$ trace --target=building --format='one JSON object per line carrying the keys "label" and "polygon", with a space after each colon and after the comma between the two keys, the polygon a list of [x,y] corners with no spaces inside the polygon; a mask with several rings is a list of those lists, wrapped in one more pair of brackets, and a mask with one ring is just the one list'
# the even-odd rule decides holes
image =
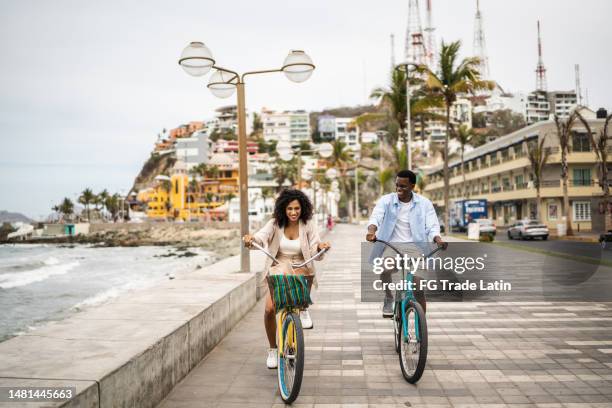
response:
{"label": "building", "polygon": [[198,130],[188,137],[177,139],[175,145],[175,150],[177,159],[183,161],[187,166],[187,171],[199,164],[204,163],[204,164],[208,163],[211,150],[211,143],[209,140],[207,130]]}
{"label": "building", "polygon": [[563,119],[568,118],[572,110],[577,107],[577,97],[576,92],[572,90],[573,91],[554,91],[548,92],[548,98],[550,106],[550,111],[554,114]]}
{"label": "building", "polygon": [[[414,126],[414,139],[420,139],[425,138],[434,143],[441,143],[445,141],[446,131],[446,121],[430,120],[425,121],[425,134],[423,135],[422,129],[420,123],[414,118],[411,119],[415,121]],[[466,98],[458,98],[456,102],[451,106],[450,113],[451,122],[457,127],[464,124],[472,128],[472,104],[470,100]],[[435,108],[430,111],[441,116],[446,116],[445,108]]]}
{"label": "building", "polygon": [[345,143],[349,148],[355,148],[360,144],[358,135],[359,133],[359,128],[354,122],[355,118],[335,118],[335,140]]}
{"label": "building", "polygon": [[317,127],[320,139],[326,141],[330,141],[335,140],[336,136],[336,117],[329,115],[321,115],[318,119],[318,125]]}
{"label": "building", "polygon": [[[487,199],[489,215],[499,226],[509,225],[517,220],[537,216],[537,193],[527,152],[535,147],[541,139],[545,137],[545,147],[550,153],[548,163],[544,170],[540,184],[541,208],[539,219],[548,225],[550,229],[555,229],[564,217],[562,184],[560,180],[561,171],[559,146],[554,122],[549,120],[531,125],[479,147],[465,154],[464,167],[466,182],[464,187],[460,161],[456,160],[450,163],[450,186],[449,193],[452,201],[466,198],[475,199]],[[592,226],[592,210],[596,201],[601,195],[601,189],[598,185],[595,154],[591,149],[589,138],[583,126],[578,122],[574,127],[574,132],[568,157],[569,171],[568,189],[571,209],[571,220],[574,230],[589,231]],[[429,183],[423,192],[441,209],[444,205],[444,186],[442,165],[438,165],[426,172]],[[599,131],[605,120],[596,118],[593,113],[584,108],[583,113],[594,131]]]}
{"label": "building", "polygon": [[278,111],[268,110],[264,108],[261,113],[261,120],[263,124],[263,132],[264,138],[267,142],[274,141],[285,141],[290,143],[296,145],[303,141],[310,141],[310,125],[309,114],[304,110],[276,112]]}
{"label": "building", "polygon": [[[238,154],[239,148],[239,142],[236,140],[230,140],[220,139],[214,143],[213,149],[215,153],[225,153]],[[258,144],[255,142],[247,141],[247,151],[250,156],[258,153]]]}
{"label": "building", "polygon": [[[224,133],[229,132],[237,134],[238,130],[237,109],[236,105],[229,105],[215,109],[215,119],[210,123],[215,126],[210,131],[216,130],[217,132]],[[246,132],[248,136],[252,131],[252,118],[248,111],[246,113]]]}
{"label": "building", "polygon": [[547,93],[544,91],[535,91],[527,95],[527,98],[525,108],[525,119],[527,124],[530,125],[537,122],[550,120],[550,104]]}

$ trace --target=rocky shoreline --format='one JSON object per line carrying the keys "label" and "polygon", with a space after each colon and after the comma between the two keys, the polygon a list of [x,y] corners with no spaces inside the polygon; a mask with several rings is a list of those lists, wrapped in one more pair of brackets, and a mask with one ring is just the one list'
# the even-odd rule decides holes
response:
{"label": "rocky shoreline", "polygon": [[178,224],[155,224],[148,227],[136,230],[124,229],[103,230],[84,235],[41,238],[35,238],[24,241],[2,241],[0,244],[15,244],[19,245],[36,244],[57,244],[64,245],[89,244],[95,247],[127,247],[150,246],[171,246],[182,249],[197,248],[214,252],[221,257],[237,255],[240,251],[240,241],[239,230],[232,228],[218,229],[214,228],[198,229]]}

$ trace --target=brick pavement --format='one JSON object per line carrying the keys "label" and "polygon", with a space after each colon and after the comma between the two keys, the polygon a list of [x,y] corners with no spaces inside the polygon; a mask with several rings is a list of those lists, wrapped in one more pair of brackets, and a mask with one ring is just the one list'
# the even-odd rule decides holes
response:
{"label": "brick pavement", "polygon": [[[428,365],[418,385],[407,384],[403,379],[393,344],[391,320],[380,319],[380,304],[360,303],[359,242],[363,228],[340,224],[329,237],[334,249],[319,269],[320,288],[315,292],[312,313],[315,329],[306,331],[306,368],[301,393],[293,407],[464,407],[532,407],[553,408],[612,407],[612,303],[503,301],[494,302],[428,303],[429,346]],[[263,329],[263,302],[259,302],[218,346],[173,391],[160,406],[165,407],[284,407],[278,394],[276,372],[265,367],[267,343]],[[536,254],[519,253],[524,258],[540,256]]]}

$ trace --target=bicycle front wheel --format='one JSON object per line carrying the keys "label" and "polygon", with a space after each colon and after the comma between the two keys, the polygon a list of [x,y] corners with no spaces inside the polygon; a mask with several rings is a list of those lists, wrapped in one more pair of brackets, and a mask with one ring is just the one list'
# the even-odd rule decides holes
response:
{"label": "bicycle front wheel", "polygon": [[299,316],[295,313],[289,313],[286,314],[282,324],[282,344],[279,344],[279,353],[278,376],[280,394],[284,402],[288,404],[292,403],[298,396],[301,386],[303,376],[304,364],[304,342],[303,331]]}
{"label": "bicycle front wheel", "polygon": [[424,371],[426,363],[428,342],[427,329],[425,314],[420,304],[414,301],[410,301],[406,303],[405,312],[405,319],[402,318],[400,322],[400,350],[399,357],[401,370],[406,381],[414,384],[420,379]]}

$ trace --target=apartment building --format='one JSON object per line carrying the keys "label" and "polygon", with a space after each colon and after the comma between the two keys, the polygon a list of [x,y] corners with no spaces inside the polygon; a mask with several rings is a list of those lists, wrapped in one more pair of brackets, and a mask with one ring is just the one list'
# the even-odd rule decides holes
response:
{"label": "apartment building", "polygon": [[529,94],[528,94],[525,107],[525,119],[528,126],[537,122],[546,121],[549,119],[551,110],[550,109],[550,103],[548,99],[547,93],[544,91],[535,91]]}
{"label": "apartment building", "polygon": [[186,165],[188,170],[196,166],[201,163],[208,163],[211,149],[211,143],[209,140],[207,130],[202,129],[195,132],[189,137],[177,139],[175,143],[175,150],[177,159],[184,162]]}
{"label": "apartment building", "polygon": [[[440,143],[445,141],[446,131],[446,125],[445,121],[429,120],[425,121],[425,131],[423,134],[421,124],[416,118],[412,118],[415,133],[414,136],[415,139],[425,139],[435,143]],[[472,104],[470,100],[466,98],[458,98],[456,102],[452,105],[450,112],[451,121],[456,127],[464,124],[470,127],[472,126]],[[446,114],[445,109],[442,108],[438,109],[431,109],[432,112],[444,118]]]}
{"label": "apartment building", "polygon": [[263,109],[261,113],[261,118],[263,125],[263,132],[264,138],[267,142],[274,141],[286,141],[294,145],[296,145],[303,141],[310,141],[310,124],[309,115],[305,110],[289,111],[275,111]]}
{"label": "apartment building", "polygon": [[345,143],[349,148],[354,148],[359,145],[359,137],[358,139],[359,128],[353,122],[355,118],[335,118],[335,140]]}
{"label": "apartment building", "polygon": [[568,117],[573,109],[577,107],[577,96],[575,91],[553,91],[548,93],[548,97],[550,105],[551,112],[564,119]]}
{"label": "apartment building", "polygon": [[[556,229],[556,225],[561,222],[564,215],[562,183],[560,178],[561,168],[561,157],[554,121],[537,122],[537,123],[502,137],[466,153],[464,158],[465,186],[463,182],[460,160],[455,160],[450,162],[450,186],[449,193],[452,201],[466,198],[487,199],[489,217],[495,220],[498,226],[508,225],[519,219],[537,217],[552,229]],[[595,209],[602,193],[597,181],[596,156],[592,150],[587,133],[582,124],[575,124],[568,157],[569,171],[568,189],[571,209],[571,220],[574,230],[591,231]],[[535,147],[545,137],[545,147],[550,153],[548,163],[545,167],[540,185],[541,207],[540,216],[537,215],[537,193],[527,152]],[[444,186],[442,164],[425,171],[429,181],[424,192],[440,209],[444,206]],[[595,132],[603,127],[604,119],[596,119],[593,112],[583,109],[583,114]],[[598,216],[603,224],[603,216]],[[608,148],[612,154],[612,147]]]}

